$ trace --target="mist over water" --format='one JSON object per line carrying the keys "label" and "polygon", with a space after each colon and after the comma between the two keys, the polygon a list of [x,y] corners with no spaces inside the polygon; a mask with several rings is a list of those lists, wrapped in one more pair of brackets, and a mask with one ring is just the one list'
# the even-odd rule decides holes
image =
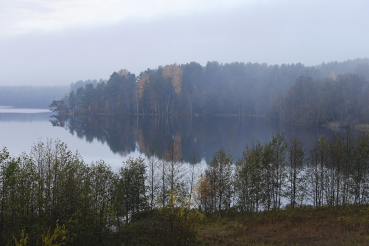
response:
{"label": "mist over water", "polygon": [[45,113],[0,113],[0,135],[2,136],[0,139],[0,148],[6,147],[10,154],[15,157],[19,155],[23,152],[30,153],[32,146],[33,146],[40,141],[46,142],[47,139],[59,139],[67,144],[69,149],[73,152],[78,151],[81,155],[86,163],[90,163],[102,159],[111,165],[114,170],[121,166],[122,161],[128,158],[127,156],[123,157],[110,151],[105,145],[97,140],[87,142],[82,138],[76,135],[72,135],[63,128],[59,127],[53,127],[50,121],[51,112]]}
{"label": "mist over water", "polygon": [[2,111],[9,111],[0,113],[0,133],[2,137],[0,141],[0,147],[6,147],[11,154],[16,156],[24,152],[29,153],[33,145],[39,141],[46,141],[46,139],[59,139],[67,144],[73,152],[78,151],[87,163],[99,160],[103,160],[112,166],[114,170],[121,166],[122,162],[131,157],[148,157],[150,146],[155,145],[158,150],[157,157],[160,159],[164,151],[174,142],[180,145],[181,152],[184,162],[191,162],[191,155],[194,151],[200,156],[199,160],[209,163],[218,150],[224,149],[230,153],[235,161],[241,157],[246,145],[250,146],[258,141],[264,143],[270,140],[272,135],[278,132],[284,133],[288,142],[295,136],[304,143],[304,149],[310,149],[320,136],[333,136],[333,131],[320,127],[289,127],[270,124],[261,118],[239,117],[195,117],[191,119],[170,117],[138,117],[134,116],[128,117],[94,117],[78,118],[74,116],[59,118],[44,110],[28,109],[1,109]]}
{"label": "mist over water", "polygon": [[3,114],[36,114],[49,113],[50,115],[50,110],[46,109],[42,109],[26,108],[15,108],[11,106],[0,106],[0,113]]}

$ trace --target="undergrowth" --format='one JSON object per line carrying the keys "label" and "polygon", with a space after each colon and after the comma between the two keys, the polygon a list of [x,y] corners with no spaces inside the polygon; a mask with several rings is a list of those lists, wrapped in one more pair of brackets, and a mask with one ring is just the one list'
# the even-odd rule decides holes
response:
{"label": "undergrowth", "polygon": [[208,215],[198,231],[198,245],[369,245],[369,206],[343,206],[341,207],[325,207],[313,208],[309,207],[274,211],[267,211],[256,213],[230,213],[221,215]]}

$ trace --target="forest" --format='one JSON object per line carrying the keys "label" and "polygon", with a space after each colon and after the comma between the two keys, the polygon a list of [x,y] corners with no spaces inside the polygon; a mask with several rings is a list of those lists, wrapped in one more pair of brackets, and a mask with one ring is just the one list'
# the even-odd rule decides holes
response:
{"label": "forest", "polygon": [[[184,163],[175,139],[162,153],[162,159],[157,158],[158,150],[154,144],[150,148],[151,155],[145,159],[140,157],[127,159],[116,172],[107,163],[101,160],[87,164],[78,153],[71,153],[66,144],[58,140],[40,141],[33,146],[29,154],[24,153],[16,157],[11,157],[5,147],[0,152],[0,244],[7,245],[196,245],[200,231],[204,229],[210,218],[225,218],[233,214],[240,218],[244,216],[274,216],[260,211],[287,211],[289,218],[298,216],[300,210],[312,214],[311,208],[321,209],[351,206],[366,209],[369,201],[369,136],[366,132],[355,136],[349,131],[327,138],[321,137],[311,149],[306,149],[301,141],[295,138],[288,142],[280,132],[273,134],[270,141],[262,144],[257,141],[245,147],[241,158],[235,159],[224,148],[215,153],[210,163],[202,169],[195,165]],[[358,223],[363,226],[368,223],[353,216],[349,222],[351,227]],[[344,216],[335,222],[341,225],[349,218]],[[199,162],[197,153],[192,153],[193,164]]]}
{"label": "forest", "polygon": [[180,65],[176,64],[161,66],[156,69],[148,69],[142,72],[137,76],[124,69],[113,73],[107,81],[84,82],[72,83],[69,94],[61,100],[54,101],[50,106],[59,113],[98,115],[146,115],[203,116],[215,115],[226,116],[251,116],[264,117],[271,121],[280,122],[293,125],[321,125],[333,123],[343,127],[369,123],[369,108],[368,104],[369,92],[368,82],[369,74],[369,59],[355,59],[342,62],[334,62],[326,63],[316,66],[306,66],[302,64],[291,64],[273,65],[254,63],[227,63],[209,62],[204,66],[194,62]]}

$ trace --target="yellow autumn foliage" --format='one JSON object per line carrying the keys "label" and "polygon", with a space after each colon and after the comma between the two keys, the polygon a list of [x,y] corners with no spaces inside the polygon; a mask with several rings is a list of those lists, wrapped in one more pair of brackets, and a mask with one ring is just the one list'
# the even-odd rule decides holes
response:
{"label": "yellow autumn foliage", "polygon": [[138,82],[139,98],[142,98],[143,93],[145,84],[150,82],[149,79],[149,75],[145,73],[141,75]]}
{"label": "yellow autumn foliage", "polygon": [[127,71],[129,70],[123,69],[122,69],[118,72],[119,76],[127,76],[129,72]]}
{"label": "yellow autumn foliage", "polygon": [[25,246],[27,245],[28,235],[29,234],[25,234],[25,230],[23,229],[21,233],[21,237],[19,243],[17,240],[13,235],[13,238],[15,246]]}
{"label": "yellow autumn foliage", "polygon": [[163,77],[167,79],[168,78],[170,78],[172,83],[172,85],[175,90],[175,92],[177,95],[181,93],[182,74],[183,72],[181,68],[181,67],[176,64],[172,64],[174,65],[168,65],[163,68]]}
{"label": "yellow autumn foliage", "polygon": [[164,150],[163,156],[164,160],[169,161],[167,162],[174,161],[179,161],[183,159],[182,148],[182,142],[181,137],[178,133],[174,138],[172,143],[171,144],[170,148]]}
{"label": "yellow autumn foliage", "polygon": [[198,182],[195,187],[195,189],[194,200],[200,203],[203,201],[201,200],[208,198],[210,194],[210,184],[208,180],[203,176],[202,175],[200,179]]}
{"label": "yellow autumn foliage", "polygon": [[72,233],[73,234],[68,233],[68,232],[64,223],[62,226],[59,226],[59,220],[57,220],[56,223],[56,227],[52,233],[50,232],[50,228],[47,232],[42,235],[42,245],[45,246],[57,246],[68,245],[76,235]]}

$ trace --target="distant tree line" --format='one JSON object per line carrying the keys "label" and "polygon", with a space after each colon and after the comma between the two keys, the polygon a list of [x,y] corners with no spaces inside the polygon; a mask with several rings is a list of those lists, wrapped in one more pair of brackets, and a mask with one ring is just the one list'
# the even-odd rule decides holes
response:
{"label": "distant tree line", "polygon": [[0,86],[0,105],[11,106],[19,108],[40,108],[45,109],[49,108],[50,102],[62,98],[70,92],[68,86]]}
{"label": "distant tree line", "polygon": [[293,86],[289,89],[284,97],[276,100],[272,104],[267,110],[266,115],[269,119],[285,122],[292,124],[309,125],[320,125],[329,122],[335,122],[342,126],[349,126],[356,123],[369,123],[369,84],[367,78],[354,74],[343,74],[329,78],[313,80],[311,77],[298,77]]}
{"label": "distant tree line", "polygon": [[[153,69],[148,69],[136,76],[125,70],[113,73],[107,81],[92,82],[78,88],[83,82],[72,84],[70,93],[65,99],[54,102],[53,107],[56,111],[63,113],[71,112],[78,114],[110,114],[171,115],[249,115],[266,116],[271,120],[277,120],[293,124],[321,124],[328,121],[349,122],[356,120],[363,121],[367,120],[367,103],[364,99],[368,92],[367,79],[369,67],[369,59],[357,59],[339,63],[335,62],[308,67],[301,64],[293,64],[271,65],[255,63],[232,63],[220,64],[216,62],[209,62],[204,66],[194,62],[180,65],[175,64]],[[360,92],[357,99],[352,98],[356,92]],[[340,109],[333,108],[338,104]]]}
{"label": "distant tree line", "polygon": [[[146,159],[139,158],[126,160],[118,172],[114,172],[108,164],[101,160],[87,165],[78,153],[72,153],[63,142],[50,140],[38,143],[32,147],[30,154],[23,154],[18,157],[11,157],[5,147],[0,153],[0,243],[4,245],[26,240],[29,245],[123,245],[189,245],[196,237],[196,226],[201,217],[210,214],[222,214],[232,212],[257,212],[263,210],[274,210],[307,206],[340,206],[350,204],[369,204],[369,135],[365,133],[357,136],[347,132],[328,138],[321,137],[310,150],[305,150],[303,144],[296,138],[287,143],[283,134],[275,133],[269,142],[261,144],[257,141],[245,148],[242,158],[236,160],[225,150],[219,150],[204,170],[198,170],[196,165],[183,164],[177,138],[162,153],[163,159],[156,158],[157,149],[154,144],[150,148],[151,155]],[[192,156],[194,163],[200,162],[195,152]]]}

